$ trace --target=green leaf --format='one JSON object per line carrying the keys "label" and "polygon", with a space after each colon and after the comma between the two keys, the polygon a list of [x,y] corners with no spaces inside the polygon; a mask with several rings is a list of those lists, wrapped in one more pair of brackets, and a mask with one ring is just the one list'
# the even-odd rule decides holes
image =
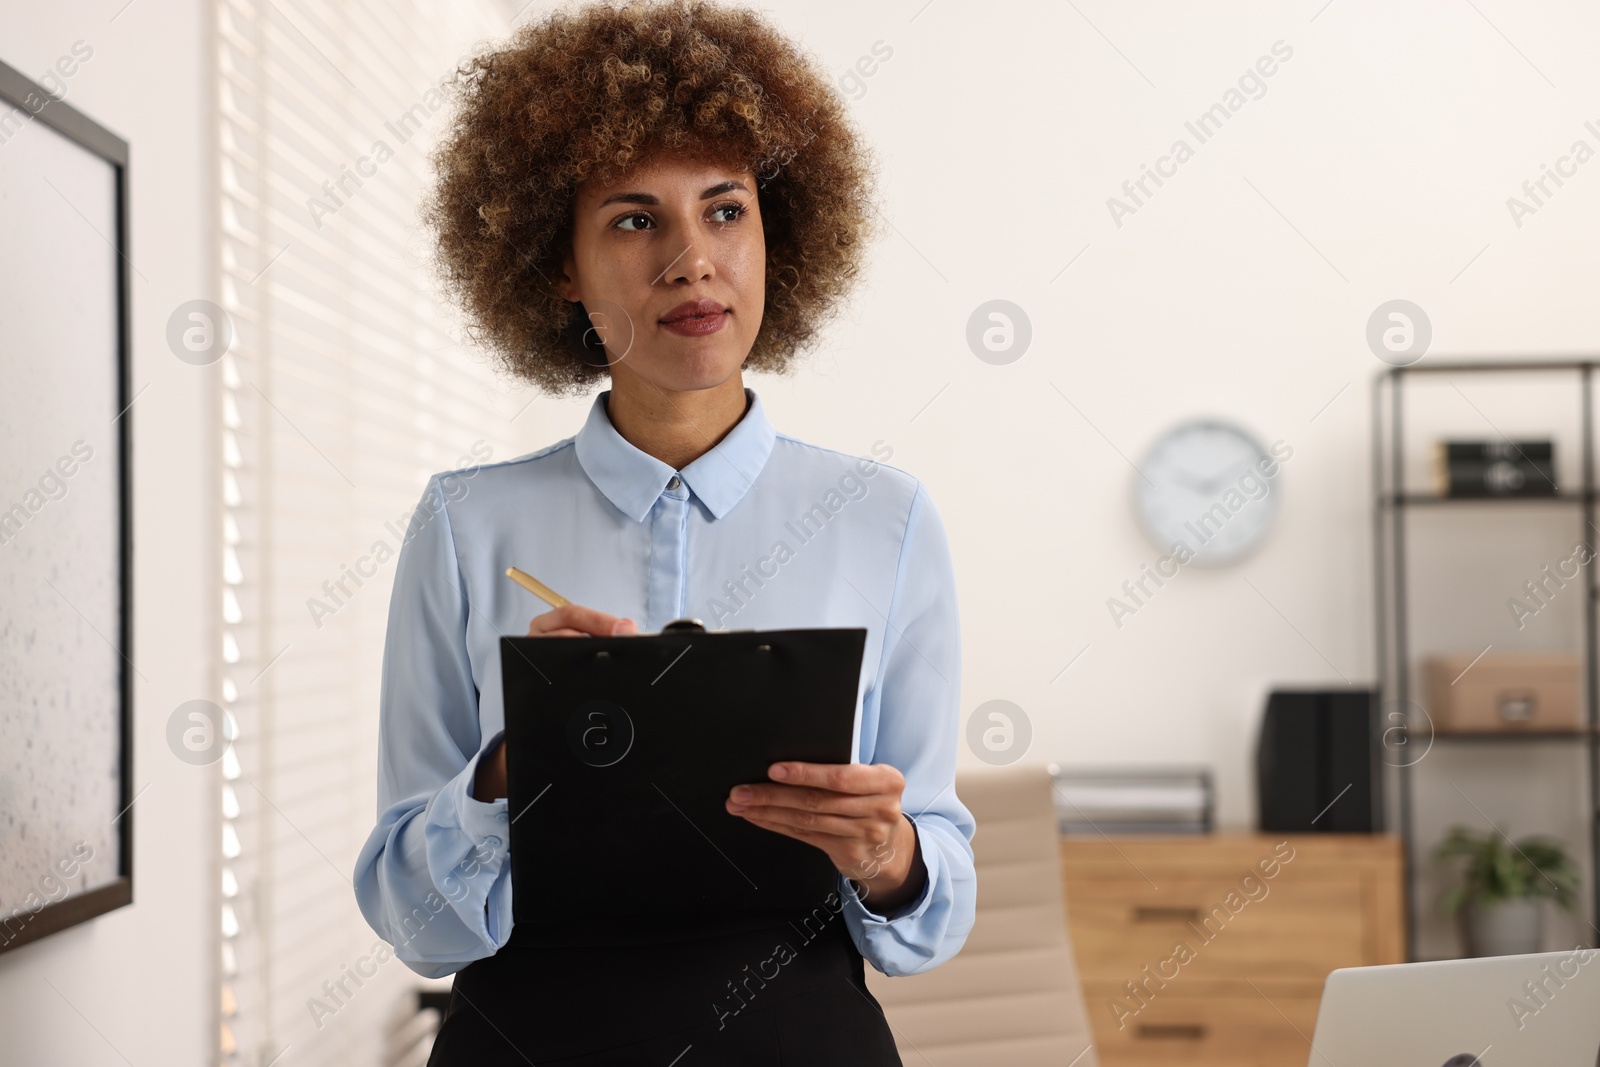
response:
{"label": "green leaf", "polygon": [[1468,891],[1466,886],[1457,886],[1443,894],[1439,902],[1439,911],[1442,916],[1447,918],[1456,915],[1461,909],[1467,898]]}
{"label": "green leaf", "polygon": [[1513,843],[1498,831],[1479,833],[1462,826],[1453,826],[1433,850],[1434,859],[1443,862],[1465,860],[1459,867],[1459,883],[1442,896],[1438,906],[1444,915],[1454,914],[1470,902],[1490,905],[1509,900],[1550,898],[1567,911],[1573,910],[1582,879],[1580,869],[1561,841],[1541,835],[1531,835]]}

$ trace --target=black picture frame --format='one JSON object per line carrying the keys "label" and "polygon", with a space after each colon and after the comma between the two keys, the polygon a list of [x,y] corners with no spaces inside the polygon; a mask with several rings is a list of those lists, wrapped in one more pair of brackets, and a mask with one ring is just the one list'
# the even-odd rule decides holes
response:
{"label": "black picture frame", "polygon": [[118,722],[119,744],[116,828],[118,863],[115,879],[105,885],[43,905],[19,924],[17,911],[0,915],[0,954],[133,903],[132,762],[133,672],[132,616],[131,431],[130,267],[129,228],[129,145],[123,140],[16,69],[0,61],[0,133],[9,133],[14,108],[74,143],[106,162],[114,171],[115,232],[110,237],[117,254],[115,264],[117,429],[113,437],[118,451],[116,476],[119,547],[117,554],[120,603],[117,642],[121,654]]}

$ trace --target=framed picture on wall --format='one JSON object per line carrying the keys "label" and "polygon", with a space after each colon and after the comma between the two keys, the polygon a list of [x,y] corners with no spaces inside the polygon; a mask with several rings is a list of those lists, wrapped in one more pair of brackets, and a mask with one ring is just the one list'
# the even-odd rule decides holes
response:
{"label": "framed picture on wall", "polygon": [[0,62],[0,401],[0,953],[132,902],[131,704],[136,673],[131,642],[130,425],[128,187],[128,145],[66,102],[66,74],[46,73],[50,89]]}

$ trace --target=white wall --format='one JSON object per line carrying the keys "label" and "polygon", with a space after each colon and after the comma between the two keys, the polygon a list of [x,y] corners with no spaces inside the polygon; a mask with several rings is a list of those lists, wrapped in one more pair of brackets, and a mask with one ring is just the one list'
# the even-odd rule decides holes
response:
{"label": "white wall", "polygon": [[216,700],[212,628],[218,598],[212,371],[180,363],[165,346],[168,313],[185,300],[206,296],[214,240],[211,201],[213,128],[206,24],[210,7],[196,0],[140,0],[119,13],[125,0],[59,5],[6,3],[0,17],[0,59],[37,79],[79,40],[94,51],[67,82],[66,100],[131,143],[133,389],[141,392],[132,409],[135,511],[134,660],[143,679],[134,683],[134,905],[0,956],[0,1065],[204,1064],[214,1047],[216,871],[211,852],[217,834],[215,768],[190,767],[173,756],[164,740],[167,717],[181,702],[200,697]]}
{"label": "white wall", "polygon": [[[877,249],[854,308],[795,379],[752,378],[781,430],[851,452],[889,441],[896,463],[928,481],[951,533],[964,620],[963,711],[1000,696],[1024,707],[1034,728],[1029,758],[1080,763],[1199,762],[1217,769],[1223,823],[1242,828],[1255,817],[1248,763],[1263,694],[1273,684],[1369,683],[1374,671],[1368,393],[1379,364],[1362,337],[1371,310],[1396,296],[1420,303],[1435,328],[1431,355],[1571,355],[1593,350],[1600,161],[1583,166],[1538,212],[1514,224],[1505,200],[1587,133],[1598,76],[1588,55],[1600,18],[1576,3],[1265,3],[1129,5],[788,0],[766,6],[839,77],[880,41],[892,48],[851,108],[882,155],[891,236]],[[161,734],[171,707],[212,690],[213,493],[209,378],[166,353],[161,330],[173,305],[206,293],[211,129],[204,5],[187,0],[139,0],[110,23],[122,0],[64,9],[8,4],[0,58],[36,74],[80,37],[96,46],[68,98],[134,143],[134,289],[136,415],[138,574],[139,707],[136,906],[0,958],[0,1063],[99,1063],[202,1063],[212,1030],[212,783],[166,753]],[[1161,551],[1144,541],[1130,512],[1130,465],[1166,426],[1195,414],[1223,414],[1295,449],[1279,483],[1283,509],[1271,541],[1250,561],[1216,573],[1187,568],[1119,630],[1104,602]],[[1105,205],[1279,39],[1295,51],[1251,100],[1119,229]],[[1441,430],[1461,435],[1540,433],[1549,402],[1463,379],[1437,409]],[[1533,537],[1452,609],[1452,642],[1536,641],[1507,635],[1505,574],[1533,577],[1550,545]],[[969,312],[994,297],[1022,305],[1035,331],[1028,354],[1003,368],[977,360],[963,339]],[[587,401],[537,402],[515,424],[529,449],[577,431]],[[1548,802],[1497,786],[1480,805],[1529,830]],[[1428,558],[1448,575],[1476,566],[1485,548],[1444,533]],[[1430,819],[1469,820],[1473,813],[1445,795]],[[1468,793],[1497,766],[1457,767]]]}
{"label": "white wall", "polygon": [[[787,19],[840,75],[879,39],[894,48],[853,109],[885,155],[894,236],[882,247],[854,321],[796,386],[766,386],[779,427],[854,451],[890,439],[899,462],[928,481],[952,533],[966,630],[964,710],[1000,696],[1026,708],[1035,732],[1029,757],[1080,763],[1204,763],[1216,769],[1223,825],[1254,824],[1253,747],[1264,695],[1271,685],[1370,685],[1375,671],[1370,493],[1371,380],[1385,366],[1365,347],[1365,320],[1384,300],[1410,298],[1429,314],[1435,334],[1427,358],[1594,353],[1600,162],[1589,162],[1518,228],[1506,202],[1580,138],[1600,150],[1594,69],[1581,44],[1595,39],[1596,11],[1577,4],[1309,3],[990,5],[992,19],[938,0],[930,5],[783,5]],[[1295,449],[1283,468],[1278,529],[1255,558],[1217,572],[1188,567],[1118,630],[1105,601],[1161,553],[1138,532],[1129,501],[1134,462],[1166,426],[1195,414],[1221,414]],[[1567,627],[1514,633],[1503,601],[1580,534],[1574,513],[1544,510],[1485,542],[1458,539],[1475,518],[1443,515],[1413,536],[1414,564],[1442,574],[1454,600],[1436,607],[1416,589],[1414,649],[1578,645],[1575,597]],[[1586,853],[1574,762],[1549,749],[1506,757],[1441,749],[1424,768],[1424,842],[1450,822],[1484,823],[1462,793],[1513,833],[1553,829]],[[1556,434],[1576,481],[1576,393],[1504,389],[1504,383],[1462,378],[1439,392],[1410,454],[1436,432],[1463,438]],[[1010,367],[979,363],[962,342],[966,314],[994,297],[1024,306],[1035,326],[1032,348]],[[1280,39],[1294,52],[1205,145],[1183,130]],[[1119,228],[1105,203],[1181,137],[1195,155]],[[1549,926],[1552,948],[1595,932],[1569,919]],[[1428,918],[1423,952],[1449,952],[1449,931]]]}
{"label": "white wall", "polygon": [[[862,450],[881,437],[895,444],[895,460],[929,482],[953,535],[966,629],[965,707],[1007,696],[1030,712],[1039,756],[1072,761],[1200,760],[1221,770],[1224,819],[1250,820],[1244,752],[1265,683],[1366,682],[1374,670],[1369,470],[1369,383],[1382,365],[1364,345],[1365,319],[1381,301],[1406,296],[1431,314],[1434,359],[1450,354],[1570,354],[1594,348],[1595,228],[1600,219],[1600,162],[1516,230],[1503,201],[1582,134],[1584,82],[1595,78],[1580,49],[1579,7],[1550,4],[1505,11],[1500,27],[1567,91],[1552,90],[1470,6],[1336,2],[1315,18],[1319,4],[1079,6],[1127,60],[1068,6],[982,20],[937,0],[920,13],[825,2],[789,19],[839,72],[880,38],[895,47],[854,111],[888,160],[889,215],[900,232],[881,247],[853,320],[796,384],[766,383],[779,425],[802,436]],[[1139,534],[1129,502],[1133,460],[1172,422],[1206,412],[1230,417],[1296,450],[1283,469],[1281,522],[1261,554],[1231,570],[1183,573],[1118,630],[1104,602],[1160,552]],[[1119,230],[1104,204],[1280,38],[1295,52],[1252,100]],[[1018,363],[993,368],[968,352],[962,333],[970,310],[996,296],[1020,303],[1034,323],[1033,347]],[[1506,432],[1540,430],[1538,406],[1507,409],[1496,395],[1463,380],[1465,393]],[[1450,413],[1462,433],[1493,436],[1492,428],[1460,401]],[[1498,624],[1503,593],[1478,605]],[[1089,650],[1067,674],[1050,681],[1087,643]]]}
{"label": "white wall", "polygon": [[[896,462],[927,480],[951,530],[965,628],[963,710],[1003,697],[1025,708],[1035,731],[1029,758],[1077,763],[1200,762],[1217,770],[1222,823],[1245,828],[1256,818],[1251,757],[1265,690],[1274,685],[1371,685],[1375,656],[1369,457],[1371,379],[1385,367],[1364,344],[1366,319],[1381,302],[1404,297],[1424,307],[1435,330],[1429,356],[1570,356],[1597,350],[1594,297],[1600,278],[1600,159],[1588,162],[1518,227],[1505,202],[1581,138],[1600,151],[1595,68],[1585,52],[1600,26],[1595,9],[1577,4],[1308,3],[989,5],[914,2],[782,4],[777,10],[839,76],[880,39],[893,49],[852,109],[886,159],[887,212],[898,231],[879,250],[853,318],[795,384],[758,381],[781,429],[849,450],[891,441]],[[1119,630],[1105,602],[1162,553],[1138,532],[1130,503],[1133,462],[1168,425],[1200,413],[1227,416],[1295,449],[1283,469],[1278,527],[1257,557],[1218,572],[1186,568]],[[1576,595],[1568,625],[1513,631],[1504,600],[1580,535],[1575,513],[1543,510],[1495,540],[1461,540],[1473,517],[1439,516],[1414,534],[1415,564],[1443,574],[1456,599],[1433,610],[1417,589],[1415,650],[1549,645],[1577,649]],[[1423,827],[1484,822],[1451,783],[1515,834],[1553,829],[1586,853],[1573,764],[1551,749],[1504,757],[1439,750],[1428,764]],[[1576,392],[1515,390],[1465,377],[1444,388],[1412,450],[1433,436],[1557,435],[1576,481]],[[1019,362],[997,368],[975,358],[963,340],[968,313],[994,297],[1021,304],[1033,322],[1033,346]],[[1200,145],[1184,129],[1280,39],[1294,52],[1211,140]],[[1115,226],[1105,202],[1182,136],[1196,151],[1138,212]],[[1569,921],[1551,926],[1553,946],[1595,933]],[[1448,933],[1430,921],[1425,949],[1448,951]]]}

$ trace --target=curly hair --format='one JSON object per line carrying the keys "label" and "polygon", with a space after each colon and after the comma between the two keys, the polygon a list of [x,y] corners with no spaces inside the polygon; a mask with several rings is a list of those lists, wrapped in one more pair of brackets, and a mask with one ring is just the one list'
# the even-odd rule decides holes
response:
{"label": "curly hair", "polygon": [[839,94],[805,54],[755,12],[695,0],[635,1],[555,12],[519,28],[504,46],[465,60],[447,84],[459,107],[432,158],[438,178],[422,213],[436,240],[436,265],[445,288],[466,314],[468,335],[491,352],[499,368],[556,395],[582,392],[607,375],[604,361],[586,357],[587,311],[562,296],[553,283],[571,246],[573,201],[579,182],[611,183],[658,150],[745,167],[757,176],[766,253],[764,318],[745,365],[754,370],[789,372],[794,356],[810,347],[851,290],[867,243],[880,232],[873,222],[876,156],[853,131]]}

